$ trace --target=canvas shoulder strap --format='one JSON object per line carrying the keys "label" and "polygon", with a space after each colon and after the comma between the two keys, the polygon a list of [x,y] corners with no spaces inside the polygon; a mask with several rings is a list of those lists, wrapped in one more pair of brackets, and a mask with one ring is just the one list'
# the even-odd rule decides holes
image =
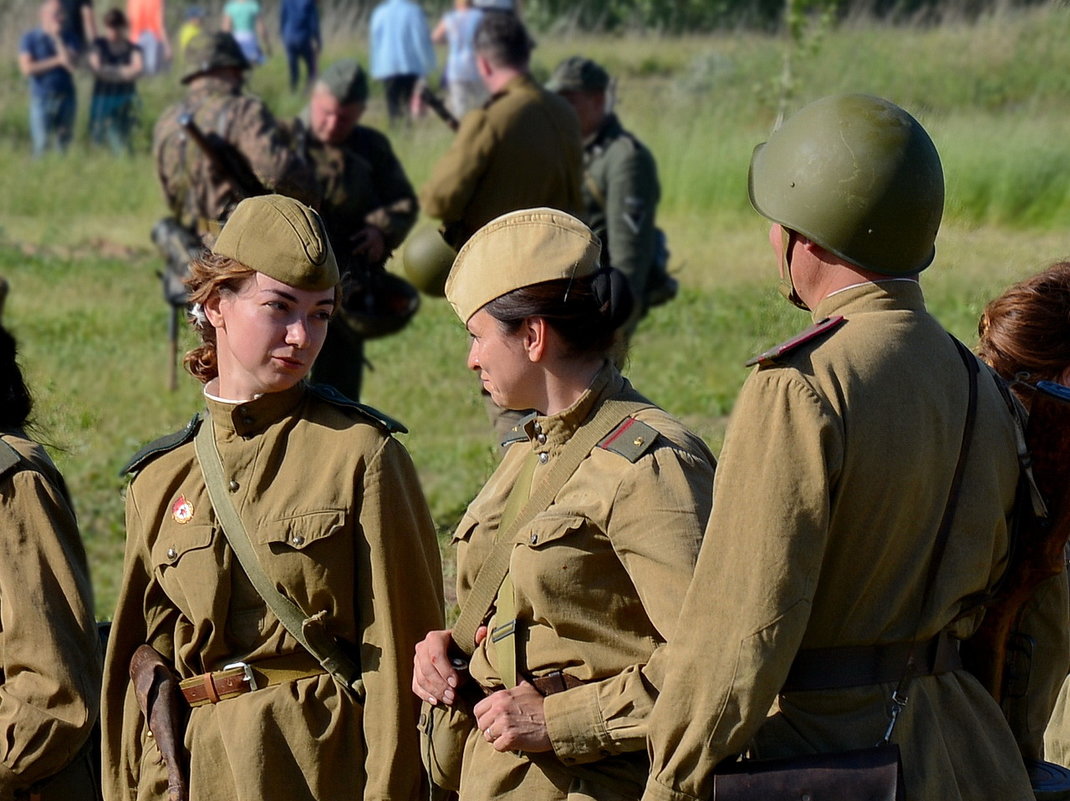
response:
{"label": "canvas shoulder strap", "polygon": [[467,599],[452,630],[452,637],[458,648],[468,656],[474,652],[476,631],[483,623],[494,603],[501,585],[507,574],[515,537],[520,528],[551,504],[559,491],[591,451],[617,426],[627,417],[654,405],[637,397],[609,400],[604,402],[591,422],[581,428],[562,451],[543,479],[533,488],[530,496],[517,513],[512,522],[500,529],[493,548],[480,569]]}
{"label": "canvas shoulder strap", "polygon": [[195,449],[205,481],[209,497],[226,538],[255,589],[285,628],[341,685],[355,692],[358,698],[363,698],[364,690],[359,667],[327,632],[323,613],[310,616],[278,590],[261,565],[244,525],[227,492],[223,465],[215,439],[212,418],[207,415],[195,438]]}

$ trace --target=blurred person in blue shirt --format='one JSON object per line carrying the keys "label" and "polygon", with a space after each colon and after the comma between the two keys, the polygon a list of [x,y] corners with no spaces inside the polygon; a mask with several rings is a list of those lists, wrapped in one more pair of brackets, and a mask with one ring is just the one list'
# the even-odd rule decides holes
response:
{"label": "blurred person in blue shirt", "polygon": [[432,39],[436,44],[447,43],[448,55],[444,72],[450,110],[459,120],[469,110],[481,107],[490,96],[478,71],[473,43],[476,29],[483,15],[482,9],[473,8],[471,0],[454,0],[454,9],[445,13],[432,34]]}
{"label": "blurred person in blue shirt", "polygon": [[299,81],[300,61],[305,60],[307,74],[306,87],[311,87],[318,74],[317,63],[318,55],[322,47],[320,29],[320,23],[317,0],[282,0],[280,8],[280,35],[288,61],[291,91],[297,91]]}
{"label": "blurred person in blue shirt", "polygon": [[384,83],[389,118],[392,124],[407,118],[407,109],[411,102],[416,84],[435,68],[436,60],[430,33],[423,10],[414,0],[385,0],[377,5],[371,16],[371,73],[373,78]]}
{"label": "blurred person in blue shirt", "polygon": [[29,81],[30,95],[29,120],[34,158],[42,155],[52,143],[58,151],[65,151],[71,140],[76,110],[75,86],[72,74],[78,54],[77,44],[70,35],[63,32],[65,14],[59,0],[44,0],[39,9],[40,26],[23,34],[19,44],[18,63],[20,71]]}

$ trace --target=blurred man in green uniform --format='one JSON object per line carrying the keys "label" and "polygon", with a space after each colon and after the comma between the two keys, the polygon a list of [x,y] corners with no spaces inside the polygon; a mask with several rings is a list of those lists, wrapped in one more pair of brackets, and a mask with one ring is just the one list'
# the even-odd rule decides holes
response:
{"label": "blurred man in green uniform", "polygon": [[582,143],[576,115],[561,98],[537,85],[528,71],[532,41],[520,20],[513,14],[490,13],[483,16],[474,39],[478,70],[492,96],[484,107],[466,114],[448,152],[439,160],[419,195],[426,214],[443,222],[445,240],[458,250],[479,227],[506,212],[533,207],[550,207],[576,214],[581,214]]}
{"label": "blurred man in green uniform", "polygon": [[[370,285],[383,277],[384,264],[393,250],[399,246],[415,222],[419,208],[415,192],[385,135],[360,123],[368,95],[367,74],[355,60],[347,59],[332,64],[315,84],[308,107],[292,125],[297,152],[315,172],[322,217],[342,271],[350,276],[344,292],[358,296],[344,301],[342,311],[332,319],[327,338],[312,373],[313,381],[331,384],[352,399],[360,397],[364,339],[383,332],[369,325],[370,316],[353,314],[353,306],[382,299],[369,297]],[[396,311],[402,315],[412,310],[404,304]],[[390,318],[391,309],[378,309],[384,318]]]}
{"label": "blurred man in green uniform", "polygon": [[[917,275],[933,262],[944,197],[941,161],[928,134],[911,115],[888,101],[865,95],[837,95],[811,103],[785,122],[753,155],[750,173],[751,204],[772,223],[770,237],[786,296],[813,314],[814,327],[759,357],[737,400],[719,461],[712,513],[650,724],[652,767],[644,801],[708,798],[717,764],[743,751],[767,759],[865,748],[877,743],[895,720],[890,740],[900,748],[906,797],[916,801],[1025,801],[1034,798],[1018,747],[998,705],[958,658],[958,642],[977,629],[981,598],[1006,568],[1019,467],[1014,420],[993,375],[928,314]],[[1065,604],[1054,629],[1067,632]],[[942,556],[936,545],[941,528],[948,532]],[[961,459],[961,485],[953,488]]]}
{"label": "blurred man in green uniform", "polygon": [[[155,126],[153,150],[158,176],[168,205],[180,223],[200,235],[209,246],[219,228],[242,197],[259,192],[241,184],[234,172],[249,172],[265,190],[289,195],[311,204],[316,197],[311,172],[288,147],[285,133],[263,101],[242,92],[243,75],[251,67],[230,33],[201,34],[190,43],[184,55],[186,68],[181,80],[187,87],[186,97],[166,110]],[[202,131],[221,161],[237,163],[238,170],[226,170],[198,145],[182,123],[186,116]]]}
{"label": "blurred man in green uniform", "polygon": [[583,178],[584,220],[601,239],[603,263],[621,270],[628,278],[636,301],[633,317],[626,329],[630,333],[649,308],[672,298],[676,292],[676,280],[667,274],[663,235],[655,221],[660,189],[655,159],[644,144],[624,128],[607,103],[610,77],[603,67],[590,59],[574,55],[559,64],[546,87],[561,95],[577,112],[584,144],[584,171]]}

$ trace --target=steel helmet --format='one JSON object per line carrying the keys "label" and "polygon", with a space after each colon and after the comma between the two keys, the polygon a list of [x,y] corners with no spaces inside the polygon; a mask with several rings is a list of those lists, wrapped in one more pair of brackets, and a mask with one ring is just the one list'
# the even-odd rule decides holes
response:
{"label": "steel helmet", "polygon": [[795,114],[754,151],[750,167],[749,189],[752,206],[763,216],[807,237],[827,250],[864,269],[888,275],[912,275],[928,267],[935,257],[935,239],[943,211],[944,187],[940,158],[932,141],[920,124],[903,109],[884,99],[866,94],[833,95],[810,103]]}
{"label": "steel helmet", "polygon": [[247,71],[251,66],[233,35],[227,32],[201,33],[189,42],[185,50],[184,57],[186,68],[180,80],[184,85],[200,75],[217,69],[234,68]]}
{"label": "steel helmet", "polygon": [[343,286],[343,300],[341,306],[343,320],[363,339],[372,339],[396,333],[406,326],[418,310],[420,303],[419,294],[414,287],[402,278],[381,268],[374,267],[367,270],[358,280]]}
{"label": "steel helmet", "polygon": [[444,240],[439,230],[432,227],[426,227],[416,231],[406,240],[402,256],[404,268],[409,281],[418,289],[426,294],[437,297],[443,297],[446,280],[457,254]]}

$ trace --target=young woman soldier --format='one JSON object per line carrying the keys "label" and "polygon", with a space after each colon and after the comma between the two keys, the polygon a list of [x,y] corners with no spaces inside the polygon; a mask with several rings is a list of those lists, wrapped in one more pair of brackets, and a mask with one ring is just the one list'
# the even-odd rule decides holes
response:
{"label": "young woman soldier", "polygon": [[[250,197],[237,206],[210,253],[194,263],[189,284],[194,322],[203,344],[186,356],[187,369],[205,384],[205,415],[179,434],[151,445],[133,460],[127,499],[128,540],[123,584],[106,661],[104,733],[105,790],[108,799],[158,798],[166,790],[201,801],[244,799],[417,799],[423,794],[415,728],[418,709],[410,695],[412,649],[427,631],[442,625],[441,572],[434,530],[412,463],[392,433],[404,429],[373,410],[305,382],[337,303],[338,270],[320,219],[314,211],[285,196]],[[152,724],[169,712],[150,705],[148,726],[139,702],[162,695],[150,677],[162,673],[158,659],[181,679],[181,708],[170,717],[189,720],[165,765],[157,765],[164,739]]]}
{"label": "young woman soldier", "polygon": [[[454,536],[461,617],[451,631],[432,631],[416,649],[413,690],[428,705],[455,705],[464,684],[477,689],[471,732],[453,769],[461,799],[613,799],[637,796],[646,775],[645,717],[653,701],[663,644],[672,633],[710,509],[714,459],[703,442],[674,418],[637,393],[609,360],[615,333],[632,309],[625,278],[618,271],[599,268],[599,239],[574,217],[552,209],[532,209],[503,215],[478,231],[459,253],[446,285],[446,296],[472,337],[467,363],[500,408],[538,410],[518,426],[499,467],[469,507]],[[506,575],[484,592],[483,572],[495,561],[496,539],[504,544]],[[449,661],[450,650],[473,652],[469,663]],[[467,630],[467,619],[487,625]]]}

